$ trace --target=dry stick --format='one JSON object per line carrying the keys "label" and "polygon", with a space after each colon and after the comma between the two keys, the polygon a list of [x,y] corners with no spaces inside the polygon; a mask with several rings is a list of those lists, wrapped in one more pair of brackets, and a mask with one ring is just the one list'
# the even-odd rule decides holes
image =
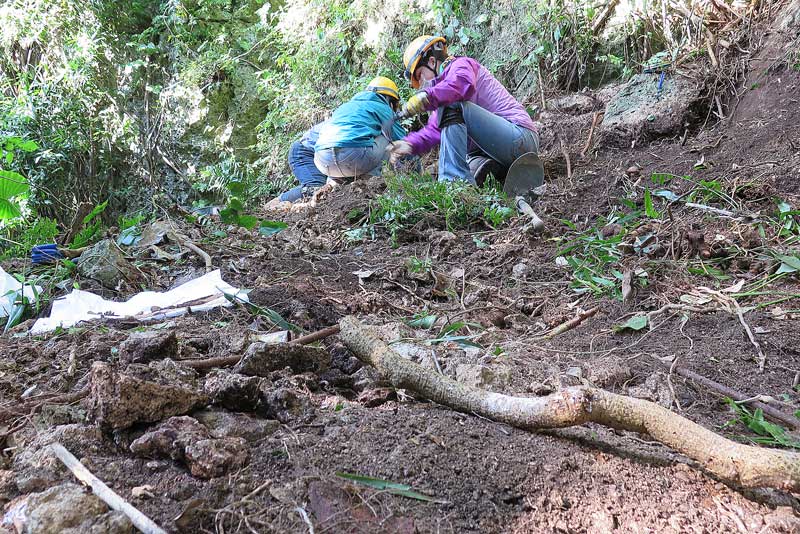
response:
{"label": "dry stick", "polygon": [[95,495],[105,502],[109,507],[126,515],[139,530],[146,534],[167,534],[162,528],[125,500],[94,475],[73,455],[59,443],[54,443],[49,446],[53,452],[78,480],[90,486]]}
{"label": "dry stick", "polygon": [[604,114],[600,111],[594,112],[593,118],[588,137],[586,144],[582,150],[580,154],[581,158],[584,158],[591,146],[594,132],[600,116]]}
{"label": "dry stick", "polygon": [[559,325],[546,334],[543,335],[537,338],[537,340],[547,340],[552,338],[576,327],[588,318],[592,317],[599,311],[599,307],[595,307],[580,314],[574,318],[567,321]]}
{"label": "dry stick", "polygon": [[617,429],[645,434],[698,462],[702,467],[725,481],[745,487],[769,487],[796,492],[800,491],[800,453],[750,446],[734,442],[652,402],[615,394],[588,386],[569,387],[548,396],[529,398],[510,396],[478,389],[455,381],[403,358],[351,316],[340,320],[342,340],[360,360],[375,367],[395,388],[409,389],[422,397],[467,414],[473,413],[525,430],[568,427],[593,422]]}
{"label": "dry stick", "polygon": [[566,162],[567,172],[567,179],[571,179],[572,175],[571,161],[567,150],[562,140],[561,142],[560,140],[561,150]]}
{"label": "dry stick", "polygon": [[212,260],[210,255],[193,243],[188,237],[173,230],[170,230],[166,233],[168,238],[186,247],[201,257],[205,264],[206,271],[209,272],[213,269]]}
{"label": "dry stick", "polygon": [[[232,355],[207,359],[185,360],[181,360],[178,362],[196,370],[204,370],[235,365],[241,360],[242,355]],[[295,340],[289,342],[289,344],[302,345],[306,345],[339,333],[340,329],[340,325],[335,325],[300,337]]]}
{"label": "dry stick", "polygon": [[[705,387],[719,394],[730,398],[736,401],[742,401],[748,399],[749,397],[731,388],[682,367],[676,367],[673,372]],[[800,420],[778,409],[759,401],[752,401],[748,403],[754,407],[763,411],[764,415],[772,419],[788,425],[796,429],[800,429]],[[659,360],[664,366],[669,367],[669,363]]]}

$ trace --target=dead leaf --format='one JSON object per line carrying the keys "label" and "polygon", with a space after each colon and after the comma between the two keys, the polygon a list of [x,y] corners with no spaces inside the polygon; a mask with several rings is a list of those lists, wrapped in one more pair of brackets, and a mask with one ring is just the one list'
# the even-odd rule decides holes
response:
{"label": "dead leaf", "polygon": [[741,291],[745,283],[745,279],[741,279],[733,285],[729,287],[720,290],[721,292],[726,293],[737,293]]}

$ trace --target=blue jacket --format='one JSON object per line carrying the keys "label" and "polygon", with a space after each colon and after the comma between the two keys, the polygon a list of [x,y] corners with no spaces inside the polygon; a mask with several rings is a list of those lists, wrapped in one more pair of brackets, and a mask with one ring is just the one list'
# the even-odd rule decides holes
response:
{"label": "blue jacket", "polygon": [[[356,94],[353,98],[336,109],[330,119],[324,123],[320,129],[319,136],[315,147],[315,151],[331,148],[354,147],[372,147],[376,137],[381,136],[381,124],[393,117],[393,111],[383,96],[370,91],[364,91]],[[401,140],[405,135],[405,130],[396,122],[393,127],[392,140]]]}

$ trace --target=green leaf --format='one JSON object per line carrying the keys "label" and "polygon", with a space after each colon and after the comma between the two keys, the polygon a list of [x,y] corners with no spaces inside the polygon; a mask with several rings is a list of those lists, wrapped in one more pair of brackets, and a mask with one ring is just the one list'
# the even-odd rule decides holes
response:
{"label": "green leaf", "polygon": [[616,332],[620,332],[625,330],[629,330],[638,331],[644,329],[648,324],[648,317],[645,315],[637,315],[627,320],[624,324],[614,326],[613,329]]}
{"label": "green leaf", "polygon": [[94,207],[92,211],[83,219],[83,224],[85,225],[89,223],[99,215],[106,209],[108,203],[108,199],[102,203]]}
{"label": "green leaf", "polygon": [[275,234],[287,228],[288,228],[288,224],[282,221],[262,220],[260,224],[259,230],[259,234],[266,236],[270,236]]}
{"label": "green leaf", "polygon": [[251,215],[239,215],[237,222],[238,225],[247,229],[247,230],[251,230],[257,226],[260,220],[256,217]]}
{"label": "green leaf", "polygon": [[655,209],[653,203],[650,190],[645,190],[644,196],[644,200],[645,212],[648,217],[653,219],[660,218],[661,214]]}
{"label": "green leaf", "polygon": [[10,200],[10,199],[25,193],[29,192],[29,185],[25,177],[18,173],[12,171],[0,170],[0,199]]}
{"label": "green leaf", "polygon": [[232,181],[227,184],[227,188],[232,195],[237,196],[244,196],[246,189],[246,184],[240,181]]}
{"label": "green leaf", "polygon": [[375,489],[393,494],[426,502],[439,503],[445,503],[446,501],[436,499],[413,490],[410,486],[381,479],[355,474],[340,472],[336,472],[336,476]]}
{"label": "green leaf", "polygon": [[789,273],[795,272],[800,270],[800,260],[797,256],[781,255],[777,255],[776,258],[782,262],[779,268],[776,272],[776,274]]}
{"label": "green leaf", "polygon": [[408,325],[414,328],[430,329],[435,323],[438,317],[434,314],[429,314],[425,313],[416,315],[413,319],[407,321]]}
{"label": "green leaf", "polygon": [[19,207],[15,204],[8,200],[0,198],[0,220],[12,219],[20,216],[21,214]]}
{"label": "green leaf", "polygon": [[221,212],[219,213],[221,221],[226,224],[237,224],[239,215],[237,211],[230,208],[226,208],[219,211]]}
{"label": "green leaf", "polygon": [[234,210],[240,212],[244,210],[244,206],[241,200],[235,197],[234,197],[229,200],[228,207],[229,209]]}

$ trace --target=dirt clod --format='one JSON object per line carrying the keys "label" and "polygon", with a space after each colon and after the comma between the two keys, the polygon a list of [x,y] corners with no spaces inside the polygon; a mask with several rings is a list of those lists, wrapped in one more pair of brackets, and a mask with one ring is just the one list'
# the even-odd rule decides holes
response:
{"label": "dirt clod", "polygon": [[120,360],[123,364],[136,363],[149,363],[150,361],[167,358],[175,359],[178,353],[178,340],[175,332],[146,331],[134,333],[120,345]]}
{"label": "dirt clod", "polygon": [[28,499],[26,533],[33,534],[45,534],[68,533],[73,534],[91,532],[91,533],[126,534],[132,531],[132,524],[121,512],[112,512],[108,514],[108,506],[97,497],[75,484],[68,483],[52,487],[40,493],[31,495]]}
{"label": "dirt clod", "polygon": [[275,371],[288,367],[295,373],[301,373],[309,371],[320,372],[325,370],[330,366],[331,357],[327,350],[320,348],[291,344],[270,344],[258,342],[250,345],[242,359],[234,368],[234,372],[245,375],[266,377]]}

